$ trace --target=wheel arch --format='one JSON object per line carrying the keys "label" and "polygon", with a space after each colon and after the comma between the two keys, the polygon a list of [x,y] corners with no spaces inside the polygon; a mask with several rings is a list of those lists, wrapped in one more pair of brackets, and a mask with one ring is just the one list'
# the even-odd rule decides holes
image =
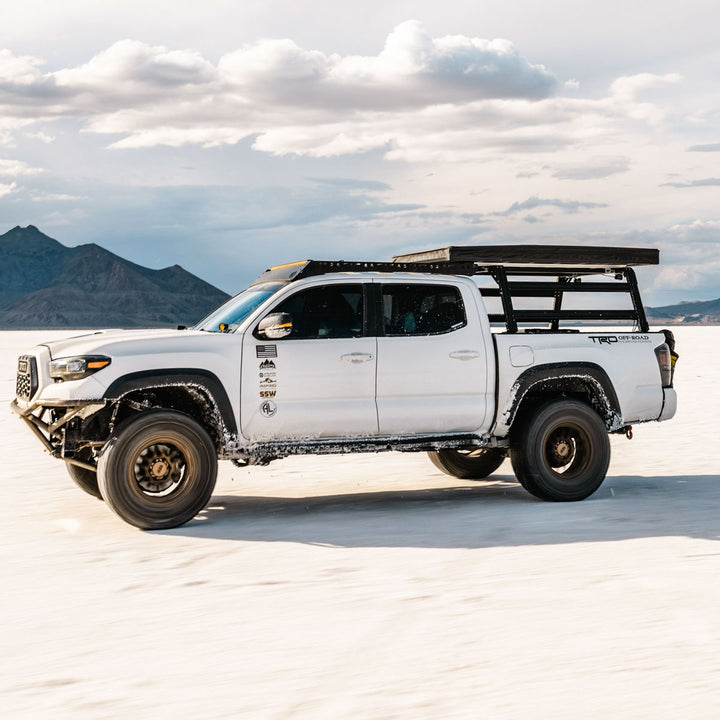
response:
{"label": "wheel arch", "polygon": [[620,405],[612,382],[604,369],[595,363],[569,362],[535,366],[522,373],[513,384],[510,401],[499,417],[498,424],[511,428],[530,412],[549,400],[563,397],[576,399],[586,404],[596,411],[603,421],[608,431],[613,431],[622,427],[622,417]]}
{"label": "wheel arch", "polygon": [[219,452],[226,450],[230,439],[237,436],[237,426],[230,401],[224,387],[216,375],[205,369],[173,369],[130,373],[115,380],[105,392],[104,398],[117,406],[116,421],[120,421],[144,409],[157,408],[172,409],[193,417],[210,435]]}

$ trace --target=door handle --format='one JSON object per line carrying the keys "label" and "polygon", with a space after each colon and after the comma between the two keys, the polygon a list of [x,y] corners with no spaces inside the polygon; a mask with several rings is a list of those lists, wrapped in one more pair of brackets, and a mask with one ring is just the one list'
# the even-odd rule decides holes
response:
{"label": "door handle", "polygon": [[345,354],[341,356],[341,360],[346,363],[353,364],[357,364],[371,361],[374,356],[369,353],[364,353],[356,352],[354,353]]}
{"label": "door handle", "polygon": [[471,360],[480,357],[480,353],[478,351],[466,350],[459,350],[457,351],[453,351],[449,353],[449,356],[454,359],[465,361]]}

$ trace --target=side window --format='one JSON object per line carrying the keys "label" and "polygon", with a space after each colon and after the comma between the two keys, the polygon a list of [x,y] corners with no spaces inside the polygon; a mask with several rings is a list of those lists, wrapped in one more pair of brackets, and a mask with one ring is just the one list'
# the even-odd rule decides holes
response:
{"label": "side window", "polygon": [[455,287],[431,284],[425,285],[399,285],[384,285],[382,292],[383,324],[385,336],[423,335],[447,333],[458,329],[466,325],[466,318],[460,291]]}
{"label": "side window", "polygon": [[299,291],[273,308],[272,313],[287,313],[291,315],[293,324],[292,333],[285,339],[347,338],[361,336],[363,332],[363,293],[361,284],[329,284]]}

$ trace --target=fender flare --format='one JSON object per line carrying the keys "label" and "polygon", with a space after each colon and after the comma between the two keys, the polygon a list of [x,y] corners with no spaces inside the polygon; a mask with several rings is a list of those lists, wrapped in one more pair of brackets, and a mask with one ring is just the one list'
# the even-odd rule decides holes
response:
{"label": "fender flare", "polygon": [[216,406],[219,416],[230,434],[237,435],[237,426],[230,401],[226,391],[218,377],[213,373],[203,369],[193,368],[176,368],[174,369],[151,370],[130,373],[114,380],[104,393],[103,398],[109,400],[119,400],[130,392],[154,388],[178,386],[201,387]]}
{"label": "fender flare", "polygon": [[595,363],[585,362],[566,362],[540,365],[530,368],[518,376],[510,391],[510,400],[499,416],[497,423],[510,427],[514,421],[518,410],[523,400],[531,390],[539,385],[554,386],[560,391],[572,380],[578,380],[592,392],[598,403],[598,410],[609,430],[615,430],[622,426],[622,415],[619,402],[612,382],[604,369]]}

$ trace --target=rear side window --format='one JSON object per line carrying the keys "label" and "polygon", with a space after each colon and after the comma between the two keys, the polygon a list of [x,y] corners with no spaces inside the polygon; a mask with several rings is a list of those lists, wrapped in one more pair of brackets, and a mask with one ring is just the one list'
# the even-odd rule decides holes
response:
{"label": "rear side window", "polygon": [[409,285],[384,285],[382,291],[383,329],[386,336],[428,335],[452,332],[466,325],[466,317],[461,295],[457,287],[432,284],[424,285],[415,284]]}

